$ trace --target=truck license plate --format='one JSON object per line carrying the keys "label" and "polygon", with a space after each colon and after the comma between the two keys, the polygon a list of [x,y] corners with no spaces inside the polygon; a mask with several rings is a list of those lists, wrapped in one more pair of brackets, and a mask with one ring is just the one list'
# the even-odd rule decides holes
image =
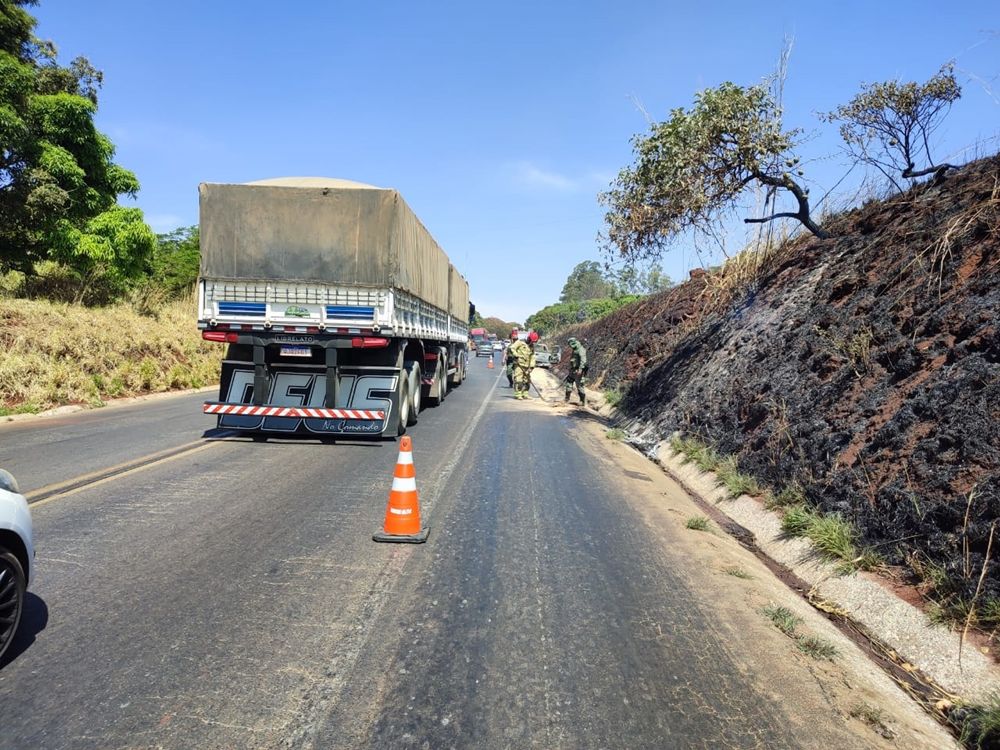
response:
{"label": "truck license plate", "polygon": [[307,358],[311,357],[311,351],[310,347],[302,346],[281,346],[280,355],[284,357],[303,357]]}

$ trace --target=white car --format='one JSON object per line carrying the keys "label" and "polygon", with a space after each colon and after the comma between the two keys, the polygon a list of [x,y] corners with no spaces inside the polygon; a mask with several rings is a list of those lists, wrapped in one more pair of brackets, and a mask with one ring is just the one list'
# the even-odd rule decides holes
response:
{"label": "white car", "polygon": [[21,617],[26,592],[32,570],[34,552],[31,515],[26,500],[19,492],[17,482],[11,474],[0,468],[0,658],[4,654],[15,636]]}
{"label": "white car", "polygon": [[495,341],[492,345],[492,350],[495,351],[502,351],[503,349],[503,344],[499,341]]}

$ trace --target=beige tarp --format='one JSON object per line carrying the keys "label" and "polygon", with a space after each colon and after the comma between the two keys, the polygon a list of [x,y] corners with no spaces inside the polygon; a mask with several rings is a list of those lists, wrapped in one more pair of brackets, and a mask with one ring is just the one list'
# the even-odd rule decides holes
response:
{"label": "beige tarp", "polygon": [[201,276],[214,279],[298,281],[401,289],[464,320],[468,317],[468,285],[457,273],[453,274],[447,257],[396,190],[325,178],[282,178],[246,184],[200,184],[200,210]]}
{"label": "beige tarp", "polygon": [[464,324],[468,321],[469,315],[469,285],[459,272],[452,266],[450,266],[449,295],[449,310],[450,314]]}

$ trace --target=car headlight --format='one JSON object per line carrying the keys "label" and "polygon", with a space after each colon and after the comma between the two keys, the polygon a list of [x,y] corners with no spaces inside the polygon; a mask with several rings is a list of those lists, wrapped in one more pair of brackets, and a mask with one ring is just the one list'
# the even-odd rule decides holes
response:
{"label": "car headlight", "polygon": [[0,489],[3,489],[15,494],[20,494],[19,488],[16,480],[12,474],[5,470],[0,469]]}

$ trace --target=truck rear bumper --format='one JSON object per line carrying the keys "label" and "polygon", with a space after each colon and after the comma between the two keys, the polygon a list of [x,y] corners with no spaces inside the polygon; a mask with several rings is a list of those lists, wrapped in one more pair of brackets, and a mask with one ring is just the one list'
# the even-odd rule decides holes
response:
{"label": "truck rear bumper", "polygon": [[217,402],[205,402],[203,406],[203,412],[209,414],[266,417],[284,417],[306,419],[337,419],[370,420],[384,421],[386,415],[384,411],[359,410],[351,409],[332,409],[313,407],[298,407],[275,405],[253,405]]}

